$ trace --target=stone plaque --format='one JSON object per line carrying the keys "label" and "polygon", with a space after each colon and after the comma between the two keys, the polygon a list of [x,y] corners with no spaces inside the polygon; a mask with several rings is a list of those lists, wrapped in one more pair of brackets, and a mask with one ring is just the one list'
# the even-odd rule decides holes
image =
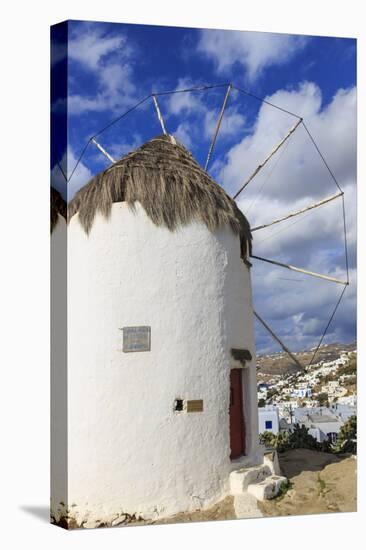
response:
{"label": "stone plaque", "polygon": [[147,326],[137,326],[133,327],[123,327],[123,352],[131,352],[150,351],[151,347],[151,327]]}
{"label": "stone plaque", "polygon": [[187,400],[187,412],[202,412],[203,410],[203,400]]}

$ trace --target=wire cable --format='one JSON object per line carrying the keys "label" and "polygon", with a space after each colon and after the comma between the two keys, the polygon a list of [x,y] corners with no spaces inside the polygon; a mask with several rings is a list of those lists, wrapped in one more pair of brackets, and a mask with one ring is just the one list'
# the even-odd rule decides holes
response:
{"label": "wire cable", "polygon": [[67,183],[69,183],[76,170],[90,143],[92,138],[89,138],[89,139],[83,149],[72,171],[69,178],[67,179]]}
{"label": "wire cable", "polygon": [[340,304],[345,293],[347,286],[344,286],[344,287],[339,297],[334,309],[326,326],[320,339],[316,349],[308,365],[306,366],[311,366],[313,362],[315,357],[317,354],[325,336],[333,319]]}
{"label": "wire cable", "polygon": [[314,146],[322,160],[327,169],[336,185],[338,187],[339,191],[343,192],[334,174],[327,163],[325,159],[318,146],[309,130],[306,125],[304,121],[302,119],[302,123]]}
{"label": "wire cable", "polygon": [[345,205],[344,195],[342,195],[342,205],[343,219],[344,239],[345,260],[345,263],[347,275],[347,280],[349,283],[349,269],[348,252],[347,235],[346,226]]}
{"label": "wire cable", "polygon": [[279,110],[297,118],[301,120],[303,118],[298,115],[291,112],[272,103],[267,100],[252,93],[234,86],[233,89],[235,89],[245,95],[252,97],[261,102],[271,106]]}
{"label": "wire cable", "polygon": [[151,95],[159,96],[172,94],[189,92],[198,91],[203,91],[216,88],[224,87],[228,87],[230,83],[229,82],[227,83],[211,85],[207,85],[183,89],[166,91],[162,92],[153,92],[153,94]]}
{"label": "wire cable", "polygon": [[61,173],[64,178],[66,183],[67,183],[67,176],[64,171],[60,163],[57,161],[56,165],[57,165]]}
{"label": "wire cable", "polygon": [[98,136],[113,125],[123,118],[128,114],[135,110],[135,109],[141,105],[154,94],[150,94],[144,98],[136,104],[121,115],[116,118],[109,123],[90,138],[91,140],[94,136],[94,138]]}
{"label": "wire cable", "polygon": [[266,184],[275,171],[279,162],[284,155],[288,148],[289,142],[290,144],[290,138],[286,143],[280,154],[278,155],[276,160],[275,162],[261,186],[257,194],[254,198],[253,200],[246,211],[247,215],[261,195]]}

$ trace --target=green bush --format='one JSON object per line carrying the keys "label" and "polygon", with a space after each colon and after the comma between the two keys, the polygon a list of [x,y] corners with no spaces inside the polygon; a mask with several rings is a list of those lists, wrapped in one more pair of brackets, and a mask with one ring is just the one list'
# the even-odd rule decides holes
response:
{"label": "green bush", "polygon": [[274,388],[270,388],[267,392],[267,400],[269,400],[273,397],[277,395],[278,395],[278,390]]}
{"label": "green bush", "polygon": [[332,448],[333,452],[338,453],[355,453],[357,450],[357,418],[354,414],[344,424],[341,428],[337,438],[336,442]]}
{"label": "green bush", "polygon": [[290,434],[289,441],[290,448],[294,449],[295,448],[302,448],[309,449],[318,450],[318,442],[313,436],[309,434],[309,429],[304,426],[300,426],[299,424],[295,424],[294,427],[293,432]]}
{"label": "green bush", "polygon": [[329,405],[328,393],[322,392],[318,394],[317,399],[319,403],[319,406],[324,406],[324,405],[328,407]]}
{"label": "green bush", "polygon": [[281,432],[278,434],[274,434],[270,432],[266,431],[260,434],[260,443],[265,445],[267,447],[271,447],[275,449],[279,452],[283,452],[290,449],[302,448],[325,452],[329,452],[331,450],[329,442],[327,441],[320,443],[310,434],[308,428],[295,424],[291,433],[287,432]]}
{"label": "green bush", "polygon": [[281,432],[278,434],[274,434],[268,431],[264,431],[259,437],[260,443],[265,445],[267,447],[271,447],[275,449],[279,452],[283,452],[289,448],[289,436],[288,432]]}
{"label": "green bush", "polygon": [[322,452],[345,453],[356,453],[357,449],[357,418],[354,414],[342,427],[337,437],[336,443],[333,445],[328,441],[324,441],[320,443],[310,434],[308,428],[295,424],[291,433],[287,432],[281,432],[277,434],[267,431],[263,432],[259,437],[260,443],[268,447],[274,448],[279,452],[283,452],[290,449],[303,448]]}

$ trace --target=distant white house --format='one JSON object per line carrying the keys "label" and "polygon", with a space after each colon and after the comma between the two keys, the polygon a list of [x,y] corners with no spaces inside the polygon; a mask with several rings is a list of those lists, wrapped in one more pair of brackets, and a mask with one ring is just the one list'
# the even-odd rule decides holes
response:
{"label": "distant white house", "polygon": [[336,415],[332,409],[324,407],[314,407],[310,409],[304,408],[295,409],[294,422],[309,429],[309,432],[319,443],[327,440],[333,443],[335,442],[338,434],[344,422],[344,420],[338,415]]}
{"label": "distant white house", "polygon": [[270,432],[274,434],[278,434],[280,429],[279,420],[279,412],[277,407],[271,406],[262,407],[258,408],[258,413],[259,433],[262,433],[266,431]]}
{"label": "distant white house", "polygon": [[351,404],[345,403],[339,403],[339,401],[338,401],[332,405],[331,404],[330,409],[335,416],[340,420],[344,422],[345,422],[352,416],[357,416],[357,410],[356,406]]}
{"label": "distant white house", "polygon": [[333,400],[336,396],[337,398],[341,397],[344,397],[347,393],[347,389],[341,386],[338,381],[329,381],[327,385],[326,385],[321,388],[322,392],[327,393],[330,399]]}
{"label": "distant white house", "polygon": [[293,431],[293,424],[290,423],[292,422],[287,421],[286,418],[280,418],[279,423],[279,431],[282,432],[289,432],[289,433]]}
{"label": "distant white house", "polygon": [[357,403],[357,396],[354,392],[354,394],[348,396],[340,397],[338,398],[337,403],[339,405],[347,405],[351,407],[356,407]]}
{"label": "distant white house", "polygon": [[300,398],[304,398],[311,397],[312,393],[312,389],[309,387],[303,387],[301,388],[296,388],[292,390],[291,395],[294,397]]}
{"label": "distant white house", "polygon": [[278,409],[280,418],[285,418],[289,421],[291,422],[291,417],[294,410],[298,408],[298,403],[297,399],[295,400],[291,400],[278,402],[276,405],[277,409]]}
{"label": "distant white house", "polygon": [[326,415],[309,415],[309,419],[304,425],[309,428],[309,432],[318,442],[329,441],[334,444],[338,434],[343,424],[344,423],[336,418],[337,417]]}

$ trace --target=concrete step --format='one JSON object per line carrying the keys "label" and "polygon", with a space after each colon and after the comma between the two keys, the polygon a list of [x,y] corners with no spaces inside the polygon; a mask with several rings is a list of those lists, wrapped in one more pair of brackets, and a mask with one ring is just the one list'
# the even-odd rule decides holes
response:
{"label": "concrete step", "polygon": [[252,518],[263,517],[263,513],[259,510],[258,506],[258,502],[256,498],[246,492],[240,495],[234,495],[234,506],[235,514],[238,519],[245,518]]}
{"label": "concrete step", "polygon": [[241,468],[230,473],[230,493],[233,495],[238,495],[244,493],[247,489],[249,485],[259,483],[266,479],[268,477],[272,475],[272,471],[268,465],[262,464],[262,465],[245,468]]}
{"label": "concrete step", "polygon": [[287,477],[281,476],[271,475],[262,481],[258,483],[253,483],[248,485],[247,490],[249,494],[253,495],[256,499],[260,501],[272,499],[278,495],[282,483],[287,481]]}

